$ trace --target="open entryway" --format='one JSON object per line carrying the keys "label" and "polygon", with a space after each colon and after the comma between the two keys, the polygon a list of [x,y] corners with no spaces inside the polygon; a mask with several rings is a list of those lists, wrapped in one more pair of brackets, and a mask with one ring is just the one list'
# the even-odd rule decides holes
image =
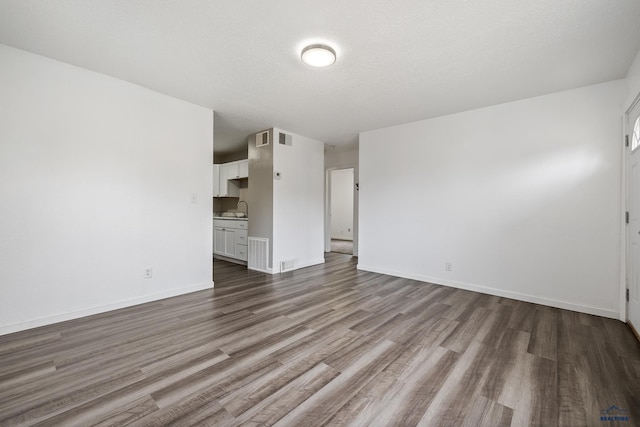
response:
{"label": "open entryway", "polygon": [[327,196],[325,252],[333,252],[354,255],[355,215],[355,184],[354,167],[341,169],[333,169],[327,170]]}
{"label": "open entryway", "polygon": [[640,331],[640,94],[635,103],[626,114],[627,121],[626,125],[629,148],[627,171],[628,206],[627,251],[627,276],[628,296],[627,319],[636,332]]}

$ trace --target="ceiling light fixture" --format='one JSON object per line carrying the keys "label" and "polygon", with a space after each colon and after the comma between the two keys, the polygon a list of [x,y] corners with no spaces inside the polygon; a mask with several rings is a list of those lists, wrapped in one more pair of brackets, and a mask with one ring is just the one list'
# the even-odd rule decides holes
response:
{"label": "ceiling light fixture", "polygon": [[322,44],[313,44],[305,47],[301,53],[301,60],[306,64],[313,67],[326,67],[332,65],[336,60],[336,53],[334,49],[329,46]]}

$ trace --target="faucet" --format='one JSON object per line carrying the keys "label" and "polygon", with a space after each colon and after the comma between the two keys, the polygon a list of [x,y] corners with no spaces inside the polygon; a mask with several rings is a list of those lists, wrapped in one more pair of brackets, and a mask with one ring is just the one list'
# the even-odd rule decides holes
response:
{"label": "faucet", "polygon": [[246,201],[242,200],[240,200],[237,204],[236,210],[237,209],[238,211],[240,203],[244,203],[246,205],[245,216],[248,217],[248,203]]}

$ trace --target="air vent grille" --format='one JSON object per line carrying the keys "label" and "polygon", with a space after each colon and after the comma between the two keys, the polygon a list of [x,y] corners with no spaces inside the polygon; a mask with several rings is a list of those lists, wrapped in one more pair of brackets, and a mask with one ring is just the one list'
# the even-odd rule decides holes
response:
{"label": "air vent grille", "polygon": [[264,146],[269,145],[270,141],[269,140],[269,131],[265,131],[257,134],[256,135],[256,147],[260,147]]}
{"label": "air vent grille", "polygon": [[279,144],[284,145],[291,146],[292,144],[292,136],[288,134],[281,132],[279,132],[278,139]]}
{"label": "air vent grille", "polygon": [[265,238],[248,237],[248,268],[254,270],[268,272],[269,246],[269,239]]}
{"label": "air vent grille", "polygon": [[295,269],[294,268],[294,260],[284,260],[286,261],[281,261],[280,270],[282,272],[284,272]]}

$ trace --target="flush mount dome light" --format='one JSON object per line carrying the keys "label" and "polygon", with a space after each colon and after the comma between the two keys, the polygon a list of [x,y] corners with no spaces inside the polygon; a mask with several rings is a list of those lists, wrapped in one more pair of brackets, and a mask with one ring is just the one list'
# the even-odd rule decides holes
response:
{"label": "flush mount dome light", "polygon": [[313,67],[326,67],[332,65],[336,60],[336,53],[334,49],[329,46],[321,44],[314,44],[305,47],[301,53],[301,60],[306,64]]}

